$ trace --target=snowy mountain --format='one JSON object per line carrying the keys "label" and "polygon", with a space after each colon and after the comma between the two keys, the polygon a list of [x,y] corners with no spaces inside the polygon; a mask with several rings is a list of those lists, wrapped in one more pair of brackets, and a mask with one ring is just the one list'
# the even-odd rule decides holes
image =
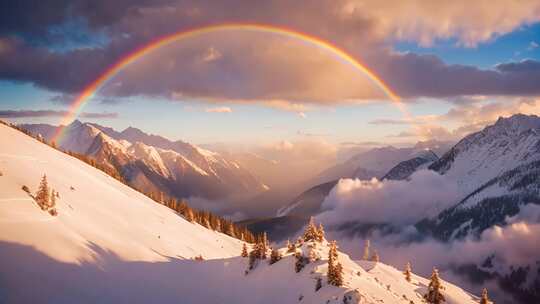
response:
{"label": "snowy mountain", "polygon": [[291,202],[279,209],[277,213],[278,217],[289,215],[300,216],[308,218],[321,212],[321,206],[324,200],[341,178],[352,178],[364,180],[368,180],[374,177],[382,179],[402,179],[408,177],[415,171],[421,168],[426,167],[438,159],[437,155],[427,147],[432,146],[439,150],[444,147],[446,147],[446,143],[435,141],[420,142],[411,147],[405,148],[396,148],[391,146],[373,149],[354,156],[346,162],[335,166],[327,170],[319,175],[316,180],[325,180],[329,178],[333,178],[326,182],[318,184],[301,193]]}
{"label": "snowy mountain", "polygon": [[[248,171],[236,163],[218,154],[181,141],[173,142],[159,136],[146,134],[139,130],[131,127],[121,132],[95,124],[75,121],[64,129],[65,134],[57,144],[62,149],[93,157],[100,163],[115,169],[126,181],[142,190],[152,192],[163,192],[169,195],[183,198],[193,196],[215,199],[235,195],[243,195],[254,194],[267,190],[266,186],[260,182]],[[54,127],[43,125],[22,125],[23,128],[35,134],[42,134],[47,141],[52,139]]]}
{"label": "snowy mountain", "polygon": [[[306,242],[294,250],[307,257],[309,250],[315,259],[296,273],[295,264],[296,258],[284,248],[279,249],[284,258],[271,265],[265,260],[260,260],[248,273],[248,259],[240,257],[242,242],[185,220],[175,212],[159,204],[102,172],[74,158],[4,125],[0,125],[0,231],[0,302],[11,303],[278,303],[398,303],[421,302],[422,296],[427,292],[428,280],[413,274],[409,283],[402,272],[381,262],[354,261],[346,254],[338,252],[337,260],[343,267],[343,285],[339,287],[328,285],[326,276],[329,245],[325,242]],[[59,193],[56,203],[57,215],[53,216],[38,207],[32,195],[43,174],[47,174],[49,186]],[[441,279],[447,304],[477,303],[478,298]],[[316,280],[321,278],[321,290],[315,290]],[[99,138],[103,143],[111,139],[101,134]],[[141,152],[154,153],[153,148]],[[130,149],[119,145],[114,148]]]}
{"label": "snowy mountain", "polygon": [[388,171],[388,173],[383,176],[382,179],[395,180],[402,180],[406,179],[412,175],[416,171],[428,166],[439,159],[433,151],[429,150],[425,150],[420,152],[414,157],[408,160],[400,162],[400,163]]}
{"label": "snowy mountain", "polygon": [[417,226],[430,232],[440,239],[462,238],[472,233],[477,236],[486,229],[495,225],[504,224],[507,217],[511,217],[519,212],[521,206],[528,204],[540,204],[540,117],[533,115],[529,116],[519,114],[508,118],[500,118],[494,125],[486,127],[484,130],[468,135],[429,168],[456,181],[458,185],[466,195],[463,199],[450,209],[444,211],[435,219],[426,219]]}
{"label": "snowy mountain", "polygon": [[310,184],[315,185],[324,183],[342,178],[349,178],[370,179],[373,177],[381,177],[400,162],[409,160],[417,156],[417,154],[427,150],[433,151],[437,155],[441,155],[447,151],[451,146],[451,142],[446,142],[432,140],[415,143],[415,146],[398,148],[390,146],[374,148],[364,152],[356,154],[344,162],[329,168],[322,172]]}

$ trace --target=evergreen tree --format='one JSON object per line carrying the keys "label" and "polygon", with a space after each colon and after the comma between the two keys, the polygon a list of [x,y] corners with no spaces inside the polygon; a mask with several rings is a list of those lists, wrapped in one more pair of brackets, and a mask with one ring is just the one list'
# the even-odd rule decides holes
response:
{"label": "evergreen tree", "polygon": [[46,175],[43,175],[36,196],[36,201],[40,207],[44,210],[46,209],[50,202],[49,192],[49,188]]}
{"label": "evergreen tree", "polygon": [[308,259],[310,263],[312,263],[316,261],[317,259],[317,255],[316,257],[315,250],[311,247],[310,246],[308,253]]}
{"label": "evergreen tree", "polygon": [[247,247],[246,243],[243,243],[243,246],[241,254],[242,257],[248,257],[248,254]]}
{"label": "evergreen tree", "polygon": [[306,258],[300,253],[302,252],[296,252],[295,255],[295,272],[300,272],[308,262]]}
{"label": "evergreen tree", "polygon": [[319,276],[316,280],[315,292],[316,291],[317,291],[321,289],[322,287],[322,280]]}
{"label": "evergreen tree", "polygon": [[373,256],[371,257],[371,261],[375,262],[379,262],[380,260],[380,258],[377,251],[375,249]]}
{"label": "evergreen tree", "polygon": [[192,209],[188,207],[185,212],[185,219],[190,222],[194,222],[194,220],[195,216],[193,211]]}
{"label": "evergreen tree", "polygon": [[486,304],[493,303],[489,300],[488,293],[488,292],[486,288],[484,288],[482,292],[481,298],[479,303],[482,304]]}
{"label": "evergreen tree", "polygon": [[318,232],[317,228],[314,223],[314,218],[312,217],[310,217],[310,219],[305,231],[304,232],[303,238],[305,242],[318,240]]}
{"label": "evergreen tree", "polygon": [[255,246],[255,249],[250,252],[249,255],[249,260],[248,269],[251,270],[255,268],[258,259],[259,259],[258,255],[259,251],[258,252],[257,243]]}
{"label": "evergreen tree", "polygon": [[282,257],[281,253],[277,250],[276,249],[272,249],[271,251],[270,260],[270,265],[275,263],[279,261]]}
{"label": "evergreen tree", "polygon": [[263,233],[260,245],[260,249],[261,253],[260,255],[262,259],[266,259],[267,257],[268,245],[268,241],[266,232],[263,232]]}
{"label": "evergreen tree", "polygon": [[405,277],[408,282],[411,282],[411,266],[410,262],[407,262],[407,263],[405,267],[404,273]]}
{"label": "evergreen tree", "polygon": [[332,241],[330,245],[328,256],[327,278],[327,280],[329,284],[334,285],[336,281],[336,274],[335,263],[337,259],[337,253],[336,242]]}
{"label": "evergreen tree", "polygon": [[54,208],[56,204],[56,197],[57,197],[55,192],[53,189],[51,192],[50,201],[48,207],[50,208]]}
{"label": "evergreen tree", "polygon": [[317,233],[317,241],[322,242],[325,237],[325,233],[322,223],[319,223],[319,227]]}
{"label": "evergreen tree", "polygon": [[287,241],[287,245],[286,243],[287,248],[287,252],[289,253],[293,253],[296,249],[295,245],[293,244],[288,240]]}
{"label": "evergreen tree", "polygon": [[364,250],[362,259],[364,260],[368,260],[369,259],[370,249],[370,241],[368,238],[365,242],[364,246]]}
{"label": "evergreen tree", "polygon": [[334,270],[335,274],[334,286],[338,286],[338,287],[343,285],[343,269],[342,264],[338,262]]}
{"label": "evergreen tree", "polygon": [[439,275],[438,271],[435,267],[431,276],[430,281],[428,288],[428,293],[424,295],[424,299],[425,299],[427,303],[434,304],[440,304],[444,302],[445,302],[445,298],[441,292],[444,288],[441,284]]}

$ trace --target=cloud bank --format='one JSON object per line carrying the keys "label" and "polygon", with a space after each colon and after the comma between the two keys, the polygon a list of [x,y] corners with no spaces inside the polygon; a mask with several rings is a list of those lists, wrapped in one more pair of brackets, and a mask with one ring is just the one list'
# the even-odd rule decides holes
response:
{"label": "cloud bank", "polygon": [[412,175],[409,181],[397,181],[387,180],[381,181],[374,179],[367,181],[355,179],[344,179],[339,182],[322,204],[323,212],[316,218],[330,226],[346,222],[357,222],[370,224],[387,223],[398,226],[411,225],[426,217],[433,216],[457,201],[459,193],[457,184],[448,178],[430,170],[420,170]]}
{"label": "cloud bank", "polygon": [[[533,60],[505,63],[486,70],[472,66],[447,64],[435,56],[397,53],[391,50],[391,43],[402,40],[428,45],[440,39],[456,39],[458,44],[466,47],[475,46],[540,20],[540,3],[536,1],[486,1],[441,3],[421,0],[396,3],[392,1],[351,0],[294,2],[277,0],[264,3],[240,0],[210,1],[169,0],[147,1],[61,0],[45,4],[27,0],[21,0],[17,6],[8,5],[0,8],[0,79],[32,83],[43,88],[63,93],[77,93],[108,67],[134,49],[160,36],[196,27],[223,22],[246,22],[265,23],[302,31],[329,41],[364,62],[401,96],[412,98],[423,96],[442,97],[479,94],[486,95],[540,95],[540,62]],[[364,77],[331,56],[301,43],[269,35],[233,32],[228,34],[206,35],[158,51],[159,55],[149,56],[117,77],[112,85],[100,92],[108,97],[140,95],[190,99],[221,102],[240,101],[272,105],[268,101],[281,100],[285,103],[327,105],[338,103],[385,98],[381,91]]]}

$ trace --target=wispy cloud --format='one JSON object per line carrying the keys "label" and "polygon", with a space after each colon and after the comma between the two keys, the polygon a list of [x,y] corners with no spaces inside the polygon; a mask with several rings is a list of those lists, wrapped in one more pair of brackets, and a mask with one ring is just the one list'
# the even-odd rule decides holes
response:
{"label": "wispy cloud", "polygon": [[206,107],[205,112],[210,113],[231,113],[234,111],[229,107],[224,106],[222,107],[217,107],[207,108]]}
{"label": "wispy cloud", "polygon": [[[21,118],[44,117],[61,117],[67,115],[68,113],[67,111],[47,110],[4,110],[0,112],[0,117],[7,118]],[[79,115],[79,117],[84,118],[110,118],[108,119],[118,118],[118,113],[112,113],[106,112],[100,113],[84,112]]]}

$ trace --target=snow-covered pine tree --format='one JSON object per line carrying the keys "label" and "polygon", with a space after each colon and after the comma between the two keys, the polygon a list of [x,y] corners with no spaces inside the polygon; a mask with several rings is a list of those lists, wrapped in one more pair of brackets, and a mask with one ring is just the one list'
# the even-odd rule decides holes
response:
{"label": "snow-covered pine tree", "polygon": [[334,269],[335,273],[335,278],[333,286],[338,286],[338,287],[343,285],[343,268],[341,263],[339,262],[338,262]]}
{"label": "snow-covered pine tree", "polygon": [[313,216],[312,218],[311,216],[308,224],[304,232],[303,238],[305,242],[312,241],[314,241],[318,239],[318,231],[316,226],[315,225]]}
{"label": "snow-covered pine tree", "polygon": [[482,292],[481,298],[479,303],[482,304],[486,304],[493,303],[489,300],[488,293],[488,292],[486,288],[484,288]]}
{"label": "snow-covered pine tree", "polygon": [[49,196],[49,188],[46,175],[43,175],[38,190],[36,194],[36,201],[40,207],[44,210],[46,209],[46,208],[49,204],[50,197]]}
{"label": "snow-covered pine tree", "polygon": [[243,243],[243,245],[241,255],[243,257],[248,257],[248,254],[247,247],[246,243]]}
{"label": "snow-covered pine tree", "polygon": [[271,250],[270,261],[270,265],[271,265],[277,262],[282,258],[281,254],[278,250],[274,249]]}
{"label": "snow-covered pine tree", "polygon": [[334,259],[337,259],[338,258],[338,254],[337,249],[338,248],[337,241],[333,240],[331,243],[331,249]]}
{"label": "snow-covered pine tree", "polygon": [[404,272],[403,272],[405,276],[405,279],[409,282],[411,282],[411,266],[410,262],[406,262],[408,263],[406,264]]}
{"label": "snow-covered pine tree", "polygon": [[308,250],[308,259],[310,263],[316,262],[317,258],[314,248],[310,247]]}
{"label": "snow-covered pine tree", "polygon": [[327,278],[328,283],[332,285],[334,285],[336,281],[336,273],[335,264],[337,257],[337,253],[336,242],[332,241],[329,248],[328,257]]}
{"label": "snow-covered pine tree", "polygon": [[265,259],[267,258],[268,244],[267,233],[265,232],[263,232],[260,247],[260,251],[261,251],[260,255],[261,259]]}
{"label": "snow-covered pine tree", "polygon": [[430,281],[428,288],[428,293],[424,295],[424,299],[425,299],[427,303],[434,304],[440,304],[444,302],[445,302],[445,298],[441,291],[441,290],[445,289],[444,288],[441,284],[438,270],[435,267],[431,276]]}
{"label": "snow-covered pine tree", "polygon": [[293,244],[288,240],[287,241],[286,245],[287,247],[287,252],[289,253],[293,253],[296,249],[295,245]]}
{"label": "snow-covered pine tree", "polygon": [[379,262],[380,260],[380,258],[377,251],[375,249],[373,256],[371,257],[371,261],[375,262]]}
{"label": "snow-covered pine tree", "polygon": [[362,259],[365,260],[369,260],[370,248],[370,240],[368,239],[367,238],[364,245],[364,249]]}
{"label": "snow-covered pine tree", "polygon": [[317,233],[317,241],[322,242],[325,237],[325,233],[322,223],[319,223],[319,227]]}

